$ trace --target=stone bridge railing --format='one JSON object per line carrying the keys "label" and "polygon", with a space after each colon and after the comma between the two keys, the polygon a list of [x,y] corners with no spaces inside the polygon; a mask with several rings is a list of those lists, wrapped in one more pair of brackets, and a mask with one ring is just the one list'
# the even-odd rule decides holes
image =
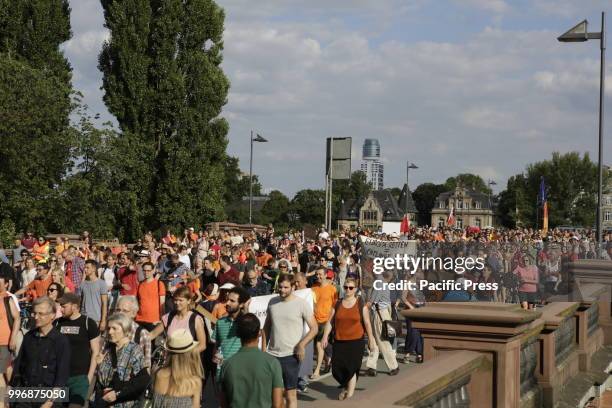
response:
{"label": "stone bridge railing", "polygon": [[451,350],[467,350],[480,353],[491,366],[491,377],[478,380],[484,387],[479,389],[480,404],[470,403],[470,407],[492,407],[553,408],[559,401],[560,395],[569,381],[589,369],[592,355],[603,346],[603,333],[599,325],[598,302],[592,298],[592,302],[555,302],[533,311],[525,311],[517,305],[479,302],[469,303],[432,303],[423,308],[403,312],[413,320],[413,325],[421,331],[424,339],[424,356],[426,361],[439,359]]}
{"label": "stone bridge railing", "polygon": [[[349,406],[385,408],[404,406],[423,408],[449,407],[502,408],[553,408],[560,405],[582,408],[588,397],[600,395],[603,389],[612,387],[612,369],[602,369],[597,383],[587,386],[574,402],[562,401],[562,392],[580,378],[595,378],[591,366],[596,362],[608,365],[607,361],[594,360],[593,356],[605,345],[612,345],[612,261],[581,261],[571,264],[573,291],[534,311],[524,311],[519,305],[482,302],[450,303],[431,303],[422,308],[401,312],[412,320],[414,327],[420,330],[424,340],[424,364],[395,377],[376,389],[357,394]],[[320,407],[333,407],[348,406],[342,402],[321,402]]]}
{"label": "stone bridge railing", "polygon": [[402,407],[425,408],[454,408],[485,407],[486,400],[482,391],[492,374],[492,367],[485,357],[479,353],[473,352],[450,351],[411,370],[401,371],[399,375],[393,379],[380,384],[376,389],[356,393],[350,401],[318,401],[317,406],[322,408],[341,407],[372,407],[381,408]]}

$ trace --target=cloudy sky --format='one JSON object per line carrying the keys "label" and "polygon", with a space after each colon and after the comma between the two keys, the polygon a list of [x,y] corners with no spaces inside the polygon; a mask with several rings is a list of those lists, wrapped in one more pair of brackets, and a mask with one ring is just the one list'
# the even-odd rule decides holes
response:
{"label": "cloudy sky", "polygon": [[[465,171],[498,181],[495,192],[504,188],[508,177],[524,170],[526,164],[549,158],[552,152],[588,151],[596,161],[599,76],[599,41],[562,45],[555,38],[586,17],[591,31],[600,31],[601,11],[612,11],[607,0],[257,0],[218,0],[226,12],[224,69],[232,84],[224,115],[230,122],[229,153],[240,158],[241,168],[248,173],[250,129],[254,129],[271,142],[255,145],[254,170],[267,190],[278,189],[290,196],[302,188],[323,188],[324,180],[325,137],[353,137],[353,169],[359,169],[364,138],[378,138],[385,166],[385,186],[399,186],[404,182],[406,159],[420,166],[409,176],[412,188],[423,182],[442,182],[448,177]],[[74,69],[74,86],[84,93],[86,102],[105,119],[112,119],[102,103],[101,76],[95,65],[102,41],[109,35],[104,28],[102,10],[98,0],[71,0],[73,37],[63,48]],[[612,105],[608,102],[606,120],[609,129],[605,139],[604,162],[612,161]],[[607,101],[612,93],[612,64],[608,64]]]}

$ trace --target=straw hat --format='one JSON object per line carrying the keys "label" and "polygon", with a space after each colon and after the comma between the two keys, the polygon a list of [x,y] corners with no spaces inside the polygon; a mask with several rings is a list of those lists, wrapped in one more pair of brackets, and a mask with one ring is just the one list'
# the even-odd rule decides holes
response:
{"label": "straw hat", "polygon": [[166,350],[171,353],[175,353],[179,354],[188,352],[195,348],[198,344],[187,329],[181,329],[174,332],[169,336],[165,346]]}

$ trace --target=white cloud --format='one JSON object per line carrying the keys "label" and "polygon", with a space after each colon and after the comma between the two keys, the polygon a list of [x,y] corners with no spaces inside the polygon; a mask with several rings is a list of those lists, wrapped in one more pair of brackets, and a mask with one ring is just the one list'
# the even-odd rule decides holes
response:
{"label": "white cloud", "polygon": [[484,10],[493,12],[498,14],[502,14],[507,12],[511,10],[511,8],[506,1],[502,0],[455,0],[456,3]]}
{"label": "white cloud", "polygon": [[[457,41],[452,28],[434,40],[415,39],[403,33],[380,34],[401,16],[402,26],[419,19],[432,3],[425,0],[409,3],[397,0],[314,1],[306,3],[295,0],[263,0],[255,5],[245,0],[224,0],[219,3],[227,10],[223,68],[232,85],[224,115],[230,122],[229,153],[239,157],[242,169],[248,169],[250,129],[255,129],[271,142],[255,147],[255,170],[265,186],[276,186],[289,196],[301,188],[322,188],[326,136],[353,137],[353,169],[359,169],[362,141],[369,136],[379,139],[385,162],[385,185],[400,186],[405,176],[404,164],[408,158],[420,167],[411,176],[411,185],[429,181],[438,182],[464,171],[473,171],[504,186],[505,178],[522,171],[526,164],[549,157],[552,151],[595,150],[597,96],[599,62],[596,47],[558,44],[558,33],[534,23],[534,30],[487,27],[488,21]],[[104,35],[99,4],[96,0],[72,1],[75,38],[64,47],[75,68],[75,85],[84,90],[92,108],[102,109],[97,56]],[[519,8],[509,1],[457,0],[466,9],[484,10],[507,18]],[[537,6],[528,12],[552,13],[546,0],[537,0]],[[88,23],[74,25],[78,18]],[[564,7],[575,3],[561,0]]]}

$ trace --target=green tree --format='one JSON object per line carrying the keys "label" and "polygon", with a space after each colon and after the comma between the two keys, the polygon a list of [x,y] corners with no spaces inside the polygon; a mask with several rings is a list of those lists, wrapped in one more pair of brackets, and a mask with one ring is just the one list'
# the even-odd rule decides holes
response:
{"label": "green tree", "polygon": [[460,184],[465,188],[473,189],[479,192],[491,195],[492,191],[485,182],[480,176],[468,173],[464,173],[458,175],[454,177],[449,177],[446,181],[444,185],[447,191],[455,189],[458,184]]}
{"label": "green tree", "polygon": [[59,48],[60,45],[71,38],[70,15],[69,0],[30,0],[24,1],[0,0],[0,53],[4,53],[6,58],[15,59],[26,62],[32,68],[44,71],[46,75],[56,77],[60,83],[64,85],[62,102],[67,105],[70,103],[70,92],[71,70],[70,65]]}
{"label": "green tree", "polygon": [[[242,201],[243,197],[249,196],[250,190],[249,176],[247,175],[243,176],[240,170],[238,158],[229,156],[228,155],[224,163],[225,187],[225,193],[224,198],[226,203],[229,204]],[[262,187],[257,175],[253,175],[253,196],[260,196],[261,194]]]}
{"label": "green tree", "polygon": [[519,174],[508,179],[506,189],[500,193],[498,197],[497,214],[500,223],[507,228],[514,228],[522,226],[532,225],[530,220],[535,217],[534,207],[530,207],[525,199],[526,181],[524,174]]}
{"label": "green tree", "polygon": [[273,190],[268,196],[268,201],[266,201],[259,215],[257,222],[264,225],[271,223],[275,225],[285,224],[288,222],[287,213],[289,212],[290,202],[288,198],[281,192],[277,190]]}
{"label": "green tree", "polygon": [[372,190],[372,184],[367,182],[367,178],[365,173],[361,171],[356,171],[351,174],[350,180],[334,180],[332,187],[333,187],[332,206],[333,204],[332,217],[335,220],[339,213],[343,201],[354,199],[366,198]]}
{"label": "green tree", "polygon": [[396,201],[399,200],[402,190],[401,188],[397,187],[392,187],[394,188],[390,188],[390,190],[391,194]]}
{"label": "green tree", "polygon": [[48,204],[57,198],[57,189],[69,166],[70,151],[72,144],[69,129],[69,117],[71,109],[71,69],[59,47],[71,37],[70,26],[70,11],[67,0],[38,0],[20,1],[0,0],[0,141],[0,214],[14,221],[18,230],[33,229],[39,232],[45,232],[48,218],[52,217],[47,208]]}
{"label": "green tree", "polygon": [[320,225],[324,223],[325,217],[325,190],[319,190],[305,189],[297,192],[291,201],[290,211],[296,213],[299,217],[301,224],[307,224]]}
{"label": "green tree", "polygon": [[50,212],[56,216],[48,222],[52,230],[74,232],[85,230],[91,231],[96,238],[113,238],[119,236],[123,239],[123,232],[117,228],[121,223],[116,215],[121,214],[123,204],[114,188],[114,179],[115,175],[113,169],[116,164],[115,152],[112,147],[118,136],[110,124],[106,124],[100,129],[93,125],[93,119],[89,113],[87,106],[81,104],[80,95],[75,96],[75,109],[74,114],[78,119],[72,128],[75,144],[73,155],[74,159],[69,174],[59,188],[60,199],[50,204]]}
{"label": "green tree", "polygon": [[198,0],[190,1],[102,0],[106,25],[112,34],[110,40],[104,44],[99,60],[99,67],[103,74],[104,100],[110,112],[116,116],[122,130],[121,143],[130,147],[143,148],[143,154],[130,158],[143,163],[137,164],[126,159],[124,167],[140,167],[144,172],[131,174],[133,180],[124,191],[130,203],[132,222],[131,234],[142,230],[145,225],[157,228],[163,225],[176,227],[203,223],[224,217],[224,163],[226,155],[228,124],[220,115],[227,98],[229,82],[221,69],[223,44],[222,40],[224,13],[212,0]]}
{"label": "green tree", "polygon": [[550,160],[546,160],[528,165],[525,174],[515,176],[509,180],[506,190],[500,194],[499,207],[499,214],[504,224],[511,226],[518,224],[523,225],[535,226],[537,221],[538,228],[542,227],[541,209],[537,202],[541,180],[543,176],[547,187],[547,195],[549,219],[549,228],[561,225],[568,225],[590,227],[594,225],[597,195],[597,166],[591,160],[587,152],[582,156],[577,152],[562,154],[555,152]]}
{"label": "green tree", "polygon": [[412,193],[413,200],[418,211],[418,221],[419,225],[431,225],[431,211],[435,203],[436,198],[442,193],[448,190],[446,186],[441,184],[423,183],[416,188]]}
{"label": "green tree", "polygon": [[72,142],[70,133],[65,125],[70,109],[62,102],[66,86],[56,78],[30,66],[26,62],[8,58],[5,53],[0,58],[0,148],[0,214],[14,221],[18,230],[33,229],[39,232],[45,232],[47,219],[51,216],[48,211],[48,203],[56,199],[57,188],[65,174],[68,167]]}

